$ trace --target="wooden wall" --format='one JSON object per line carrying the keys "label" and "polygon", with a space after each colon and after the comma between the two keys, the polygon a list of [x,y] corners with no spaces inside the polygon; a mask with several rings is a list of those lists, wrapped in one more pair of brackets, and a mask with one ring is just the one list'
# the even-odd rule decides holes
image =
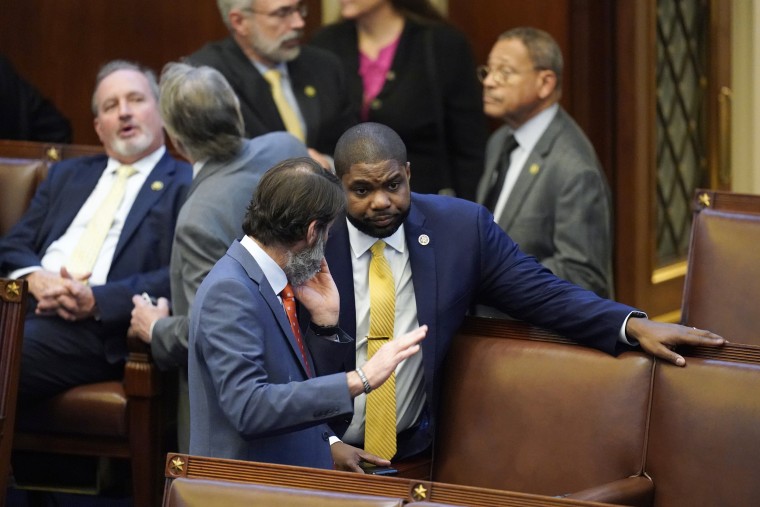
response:
{"label": "wooden wall", "polygon": [[[72,121],[75,143],[99,144],[92,125],[92,116],[89,106],[96,73],[101,65],[113,59],[119,58],[137,61],[159,72],[164,64],[192,53],[208,41],[223,38],[228,34],[213,0],[0,0],[0,51],[12,61],[18,72],[39,89]],[[320,18],[320,0],[309,0],[312,13],[307,22],[318,23]]]}

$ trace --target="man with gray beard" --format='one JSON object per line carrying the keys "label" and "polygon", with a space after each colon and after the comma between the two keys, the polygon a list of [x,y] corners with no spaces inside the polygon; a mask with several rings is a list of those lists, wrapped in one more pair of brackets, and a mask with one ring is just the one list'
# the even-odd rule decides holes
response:
{"label": "man with gray beard", "polygon": [[[346,204],[338,178],[308,157],[287,160],[272,168],[261,178],[242,226],[246,236],[233,243],[199,286],[191,316],[189,351],[189,382],[191,417],[191,454],[332,469],[334,464],[329,439],[333,434],[326,423],[338,416],[352,413],[354,398],[383,384],[402,360],[417,353],[428,328],[421,326],[388,342],[357,370],[318,377],[305,338],[349,343],[353,340],[337,327],[340,303],[338,292],[323,256],[329,229]],[[388,464],[380,458],[376,464]]]}
{"label": "man with gray beard", "polygon": [[321,49],[301,45],[305,18],[309,12],[305,0],[217,0],[221,16],[231,35],[225,39],[209,43],[189,57],[192,64],[212,66],[221,72],[238,95],[244,120],[246,137],[255,137],[268,132],[286,130],[302,140],[310,149],[310,154],[324,166],[330,163],[335,144],[342,133],[357,121],[357,112],[351,109],[343,67],[336,56]]}

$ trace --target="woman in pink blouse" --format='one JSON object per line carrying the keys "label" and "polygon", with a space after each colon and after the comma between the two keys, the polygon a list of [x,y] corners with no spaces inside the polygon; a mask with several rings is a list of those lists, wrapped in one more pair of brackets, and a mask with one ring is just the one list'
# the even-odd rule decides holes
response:
{"label": "woman in pink blouse", "polygon": [[475,65],[470,46],[464,35],[449,25],[428,0],[341,0],[342,21],[324,28],[314,36],[311,44],[330,50],[341,58],[348,75],[350,97],[362,120],[383,123],[397,131],[405,141],[412,169],[411,190],[424,193],[448,193],[473,200],[482,169],[486,137],[486,121],[482,111],[481,91],[475,75]]}

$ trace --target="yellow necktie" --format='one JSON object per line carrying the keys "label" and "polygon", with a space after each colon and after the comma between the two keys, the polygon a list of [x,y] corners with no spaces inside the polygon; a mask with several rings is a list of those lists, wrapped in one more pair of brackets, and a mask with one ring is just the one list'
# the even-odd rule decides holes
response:
{"label": "yellow necktie", "polygon": [[301,124],[295,112],[284,96],[281,80],[281,74],[279,70],[275,69],[269,69],[262,75],[270,85],[273,99],[277,107],[287,131],[299,139],[304,143],[305,137]]}
{"label": "yellow necktie", "polygon": [[[384,255],[385,242],[379,239],[371,248],[372,257],[369,270],[370,316],[367,359],[371,358],[380,347],[394,337],[395,305],[395,286],[391,269]],[[366,406],[365,450],[386,459],[391,459],[396,453],[396,406],[395,371],[386,382],[367,395]]]}
{"label": "yellow necktie", "polygon": [[128,178],[137,172],[133,166],[124,165],[117,169],[117,177],[108,193],[94,214],[74,249],[66,267],[69,272],[76,275],[83,275],[92,271],[115,217],[117,211],[123,199]]}

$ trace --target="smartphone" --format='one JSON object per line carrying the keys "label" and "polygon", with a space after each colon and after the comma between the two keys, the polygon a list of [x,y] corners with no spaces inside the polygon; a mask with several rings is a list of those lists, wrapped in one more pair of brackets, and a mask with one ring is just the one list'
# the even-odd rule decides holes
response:
{"label": "smartphone", "polygon": [[142,299],[147,303],[153,306],[156,306],[157,302],[157,300],[145,292],[144,291],[141,295]]}
{"label": "smartphone", "polygon": [[398,470],[391,467],[387,467],[379,466],[366,462],[361,462],[360,466],[366,474],[374,475],[378,475],[389,476],[398,474]]}

